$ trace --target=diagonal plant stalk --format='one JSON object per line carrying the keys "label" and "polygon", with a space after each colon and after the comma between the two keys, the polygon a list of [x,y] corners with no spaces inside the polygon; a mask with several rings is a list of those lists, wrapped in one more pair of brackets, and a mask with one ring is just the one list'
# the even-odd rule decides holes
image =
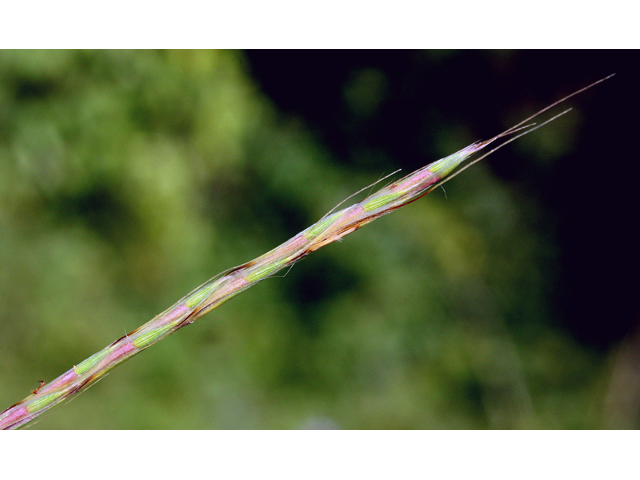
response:
{"label": "diagonal plant stalk", "polygon": [[[353,232],[368,223],[422,197],[477,162],[509,143],[539,128],[571,110],[566,110],[538,125],[526,123],[555,106],[614,75],[610,75],[557,101],[504,132],[488,140],[474,143],[453,154],[430,164],[394,182],[350,207],[335,211],[339,205],[317,222],[278,247],[251,261],[223,272],[205,283],[181,299],[171,307],[137,329],[117,340],[72,368],[48,384],[43,384],[22,401],[10,407],[0,414],[0,429],[13,429],[26,425],[59,403],[86,389],[101,378],[116,366],[197,319],[241,292],[285,268],[289,267],[310,253]],[[461,165],[472,156],[503,137],[518,133],[476,159]]]}

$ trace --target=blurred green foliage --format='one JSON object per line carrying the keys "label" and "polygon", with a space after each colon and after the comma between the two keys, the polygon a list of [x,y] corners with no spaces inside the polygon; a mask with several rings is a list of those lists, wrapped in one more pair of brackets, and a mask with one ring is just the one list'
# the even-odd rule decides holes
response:
{"label": "blurred green foliage", "polygon": [[[50,413],[34,428],[595,428],[604,426],[611,358],[582,346],[550,322],[549,277],[553,278],[554,244],[543,228],[541,207],[495,177],[486,164],[479,164],[440,190],[309,256],[284,274],[264,282],[123,365],[75,401]],[[298,116],[279,110],[260,89],[242,52],[176,51],[2,51],[0,61],[0,404],[15,404],[42,380],[48,381],[147,320],[216,273],[260,255],[314,222],[341,200],[390,171],[394,162],[384,152],[362,150],[343,163]],[[346,79],[340,95],[356,121],[368,122],[395,94],[385,74],[375,69],[361,69]],[[424,165],[477,139],[471,129],[436,109],[428,113],[437,125],[425,137]],[[571,145],[571,118],[528,138],[523,146],[539,149],[539,158],[555,158]],[[436,63],[444,53],[423,60]]]}

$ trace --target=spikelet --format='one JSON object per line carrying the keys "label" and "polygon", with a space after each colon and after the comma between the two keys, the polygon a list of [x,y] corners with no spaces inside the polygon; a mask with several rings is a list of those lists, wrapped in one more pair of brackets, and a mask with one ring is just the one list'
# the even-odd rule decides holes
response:
{"label": "spikelet", "polygon": [[[297,262],[310,253],[349,234],[370,222],[424,196],[462,171],[508,143],[554,120],[571,109],[566,110],[539,125],[526,123],[556,105],[611,77],[610,75],[557,101],[511,128],[488,140],[474,143],[455,153],[430,164],[386,186],[352,206],[328,213],[317,222],[283,244],[252,261],[223,272],[194,290],[168,309],[134,331],[124,336],[69,370],[48,384],[43,384],[22,401],[10,407],[0,414],[0,429],[13,429],[27,424],[54,406],[89,387],[116,366],[202,316],[248,288]],[[507,136],[511,137],[473,160],[468,161],[477,153]]]}

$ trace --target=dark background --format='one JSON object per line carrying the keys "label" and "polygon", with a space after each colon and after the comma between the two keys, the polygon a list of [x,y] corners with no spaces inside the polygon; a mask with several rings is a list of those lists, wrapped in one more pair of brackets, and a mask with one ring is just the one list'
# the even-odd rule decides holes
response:
{"label": "dark background", "polygon": [[[437,52],[431,55],[420,52],[376,51],[269,51],[251,51],[248,55],[252,73],[265,92],[283,112],[302,117],[316,136],[345,165],[382,170],[389,165],[359,159],[358,150],[373,150],[392,160],[392,165],[408,171],[420,168],[424,162],[425,126],[430,122],[429,111],[446,112],[447,119],[471,125],[478,138],[489,138],[504,128],[505,118],[516,104],[547,103],[611,73],[619,74],[612,82],[571,101],[570,105],[584,105],[590,114],[576,141],[579,147],[551,168],[530,157],[514,163],[508,155],[497,155],[487,163],[497,177],[534,197],[557,232],[560,272],[559,283],[564,287],[554,300],[560,312],[560,321],[580,342],[605,348],[629,334],[637,324],[639,283],[637,278],[639,234],[637,220],[639,201],[635,184],[639,165],[629,147],[639,123],[631,115],[638,107],[638,95],[634,94],[637,71],[638,51],[617,52],[605,51]],[[349,110],[342,93],[354,72],[368,69],[383,73],[391,94],[383,100],[378,114],[360,122]]]}
{"label": "dark background", "polygon": [[566,102],[574,111],[501,150],[426,197],[309,256],[281,278],[269,279],[119,368],[72,404],[55,410],[36,428],[636,428],[639,420],[637,194],[638,155],[635,150],[638,73],[637,51],[483,51],[15,52],[0,52],[0,230],[0,329],[0,400],[9,405],[24,397],[42,379],[49,380],[158,313],[213,274],[257,256],[304,229],[345,197],[400,167],[405,174],[480,139],[488,139],[563,96],[613,72],[617,76]]}

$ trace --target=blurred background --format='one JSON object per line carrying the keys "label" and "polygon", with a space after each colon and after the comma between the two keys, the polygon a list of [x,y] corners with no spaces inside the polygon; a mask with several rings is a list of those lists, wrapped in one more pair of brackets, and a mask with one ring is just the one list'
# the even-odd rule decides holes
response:
{"label": "blurred background", "polygon": [[427,196],[310,255],[287,272],[263,282],[122,365],[70,404],[54,409],[31,429],[207,429],[284,428],[403,429],[504,428],[637,428],[640,424],[640,365],[637,153],[638,51],[0,51],[0,410],[22,399],[43,380],[49,381],[121,336],[144,323],[215,274],[264,253],[310,225],[343,199],[400,167],[404,175],[480,139],[489,138],[567,94],[616,71],[617,76],[569,101],[573,112],[506,147]]}

